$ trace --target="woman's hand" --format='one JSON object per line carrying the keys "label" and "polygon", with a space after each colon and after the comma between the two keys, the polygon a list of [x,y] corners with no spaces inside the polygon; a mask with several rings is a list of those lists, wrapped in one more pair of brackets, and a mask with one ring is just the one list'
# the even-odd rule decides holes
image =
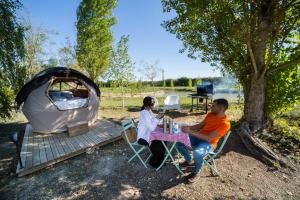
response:
{"label": "woman's hand", "polygon": [[160,113],[156,115],[157,120],[158,119],[162,119],[164,117],[164,113]]}

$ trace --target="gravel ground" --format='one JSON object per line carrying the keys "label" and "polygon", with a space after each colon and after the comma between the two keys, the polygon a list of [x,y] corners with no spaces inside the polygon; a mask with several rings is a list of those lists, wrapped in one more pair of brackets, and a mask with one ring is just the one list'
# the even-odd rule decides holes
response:
{"label": "gravel ground", "polygon": [[[221,174],[221,177],[212,177],[207,167],[202,168],[200,180],[192,184],[186,184],[186,176],[189,170],[185,171],[185,176],[180,176],[175,167],[168,163],[158,172],[151,168],[145,169],[139,161],[135,160],[128,164],[127,161],[132,152],[123,140],[107,145],[87,154],[83,154],[60,163],[48,168],[24,177],[16,177],[14,173],[16,164],[15,151],[13,144],[8,141],[6,136],[0,137],[0,173],[1,177],[0,186],[0,199],[80,199],[183,199],[211,199],[215,200],[228,199],[300,199],[300,166],[296,165],[296,171],[290,171],[286,169],[274,170],[265,165],[252,156],[246,151],[237,134],[233,132],[230,137],[228,142],[224,149],[222,154],[216,161],[217,166]],[[10,131],[24,129],[24,124],[0,124],[0,131],[10,126]],[[178,117],[178,120],[195,122],[200,119],[194,115]]]}

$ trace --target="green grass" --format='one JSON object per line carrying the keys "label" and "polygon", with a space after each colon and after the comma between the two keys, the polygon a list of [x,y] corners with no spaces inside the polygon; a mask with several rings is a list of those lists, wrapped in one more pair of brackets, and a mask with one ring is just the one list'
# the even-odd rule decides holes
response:
{"label": "green grass", "polygon": [[[132,87],[125,87],[124,90],[125,93],[140,93],[151,92],[155,91],[156,92],[161,90],[170,91],[187,92],[195,92],[196,90],[196,88],[195,87],[189,88],[191,87],[173,87],[175,88],[169,87],[153,87],[147,86],[145,87],[140,88]],[[104,88],[100,88],[100,91],[106,93],[122,93],[122,89],[120,87],[112,88],[108,88],[102,87]]]}

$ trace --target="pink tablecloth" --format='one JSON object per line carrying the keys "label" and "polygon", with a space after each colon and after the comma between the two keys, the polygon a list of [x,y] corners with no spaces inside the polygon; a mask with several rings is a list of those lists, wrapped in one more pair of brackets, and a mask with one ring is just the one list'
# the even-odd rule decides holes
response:
{"label": "pink tablecloth", "polygon": [[150,143],[155,140],[165,141],[172,142],[180,142],[184,144],[186,146],[191,148],[191,145],[190,140],[188,134],[181,132],[177,134],[169,134],[163,133],[163,129],[159,128],[156,128],[152,133],[151,131],[150,137],[149,139]]}

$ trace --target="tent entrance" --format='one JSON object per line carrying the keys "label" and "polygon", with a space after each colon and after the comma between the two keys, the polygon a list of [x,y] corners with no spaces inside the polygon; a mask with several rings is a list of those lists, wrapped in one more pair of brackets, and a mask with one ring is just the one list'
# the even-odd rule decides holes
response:
{"label": "tent entrance", "polygon": [[65,110],[76,109],[80,108],[85,107],[88,105],[89,97],[89,90],[85,84],[78,79],[76,78],[53,78],[46,92],[46,94],[51,101],[58,109],[59,110]]}

